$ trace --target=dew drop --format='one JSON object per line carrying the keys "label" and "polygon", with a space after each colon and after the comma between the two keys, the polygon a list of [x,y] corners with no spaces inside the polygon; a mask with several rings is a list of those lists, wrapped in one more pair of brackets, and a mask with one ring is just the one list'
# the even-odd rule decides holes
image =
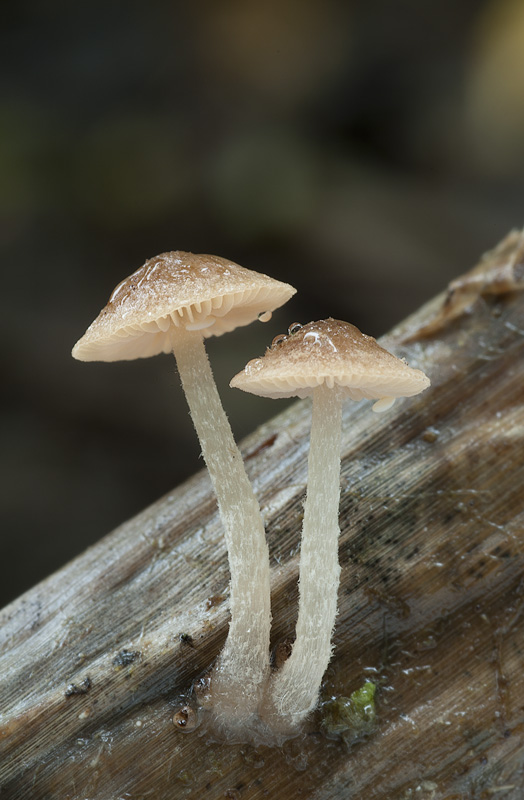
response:
{"label": "dew drop", "polygon": [[296,333],[302,328],[302,324],[297,322],[296,322],[292,324],[291,324],[288,329],[288,335],[292,335]]}
{"label": "dew drop", "polygon": [[275,337],[272,341],[271,346],[272,348],[277,346],[283,343],[287,338],[288,337],[284,334],[280,334]]}
{"label": "dew drop", "polygon": [[270,321],[272,317],[272,312],[270,311],[263,311],[258,314],[258,319],[259,321],[264,323]]}
{"label": "dew drop", "polygon": [[395,401],[395,397],[384,397],[375,402],[371,410],[377,413],[381,413],[390,409],[393,405]]}
{"label": "dew drop", "polygon": [[314,331],[309,331],[305,334],[304,338],[304,342],[305,342],[313,344],[320,344],[321,342],[320,335],[318,332]]}

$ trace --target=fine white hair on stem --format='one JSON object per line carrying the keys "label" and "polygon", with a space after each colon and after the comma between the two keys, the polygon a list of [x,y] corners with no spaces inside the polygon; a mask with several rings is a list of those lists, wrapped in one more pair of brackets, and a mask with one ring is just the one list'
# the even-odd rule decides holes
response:
{"label": "fine white hair on stem", "polygon": [[271,680],[266,699],[266,713],[276,727],[296,729],[317,703],[322,679],[331,657],[332,649],[331,639],[336,617],[340,569],[338,561],[341,427],[342,394],[322,384],[312,392],[313,403],[310,447],[308,463],[308,484],[303,523],[300,559],[299,594],[299,613],[296,628],[296,637],[290,657]]}
{"label": "fine white hair on stem", "polygon": [[317,703],[322,679],[332,653],[331,637],[335,622],[340,568],[338,563],[341,427],[342,398],[377,400],[373,411],[384,411],[391,407],[396,398],[418,394],[429,386],[430,380],[419,370],[413,369],[380,346],[373,337],[366,335],[349,323],[330,318],[303,325],[293,324],[286,334],[275,338],[263,357],[251,360],[231,381],[232,386],[267,397],[313,396],[313,405],[307,495],[304,512],[300,561],[299,590],[299,609],[295,640],[289,660],[270,678],[260,713],[273,729],[284,733],[295,730]]}
{"label": "fine white hair on stem", "polygon": [[230,568],[230,600],[231,620],[227,640],[211,676],[211,705],[218,719],[230,724],[248,718],[256,712],[269,669],[270,603],[269,559],[264,527],[258,503],[245,470],[241,454],[234,440],[230,425],[220,400],[201,334],[196,331],[183,331],[179,328],[172,333],[173,350],[191,414],[217,498],[224,529]]}
{"label": "fine white hair on stem", "polygon": [[216,388],[203,342],[204,338],[221,335],[259,319],[268,322],[274,309],[286,302],[296,291],[293,287],[218,256],[170,250],[148,260],[114,289],[107,304],[73,348],[72,355],[82,361],[110,361],[135,359],[173,351],[202,450],[216,494],[224,528],[230,568],[230,599],[231,621],[226,644],[212,672],[211,689],[205,699],[213,708],[221,728],[239,727],[255,715],[269,668],[270,597],[268,549],[260,510]]}

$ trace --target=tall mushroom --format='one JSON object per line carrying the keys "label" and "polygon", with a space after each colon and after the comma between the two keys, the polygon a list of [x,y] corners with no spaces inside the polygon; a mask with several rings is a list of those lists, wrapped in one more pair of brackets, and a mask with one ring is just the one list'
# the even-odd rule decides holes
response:
{"label": "tall mushroom", "polygon": [[375,399],[374,411],[390,408],[395,398],[418,394],[429,386],[429,380],[422,371],[413,369],[378,345],[375,339],[363,334],[353,325],[332,318],[291,328],[288,337],[277,337],[263,357],[250,361],[242,372],[233,377],[230,385],[261,396],[276,398],[313,396],[307,495],[304,512],[300,559],[299,608],[295,640],[291,655],[270,681],[262,713],[274,728],[285,731],[296,729],[317,703],[321,682],[332,653],[331,637],[335,622],[340,568],[338,562],[341,414],[343,400],[348,397],[354,400]]}
{"label": "tall mushroom", "polygon": [[152,258],[115,288],[106,306],[73,348],[72,355],[82,361],[104,361],[127,360],[173,351],[193,421],[215,491],[224,528],[230,568],[230,603],[231,619],[227,640],[213,672],[212,701],[215,713],[229,722],[249,717],[255,711],[268,670],[270,619],[270,596],[268,551],[259,506],[245,471],[242,459],[218,394],[204,346],[204,338],[221,335],[258,318],[269,319],[273,310],[287,301],[296,291],[293,287],[219,257],[174,251]]}

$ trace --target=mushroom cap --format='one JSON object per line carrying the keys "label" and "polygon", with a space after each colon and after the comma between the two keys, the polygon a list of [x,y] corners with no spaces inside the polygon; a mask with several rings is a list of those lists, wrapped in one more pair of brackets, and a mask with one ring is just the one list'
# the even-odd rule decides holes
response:
{"label": "mushroom cap", "polygon": [[287,301],[296,291],[293,287],[257,272],[249,270],[221,257],[177,251],[161,254],[149,260],[114,289],[107,304],[74,347],[72,353],[75,358],[84,361],[104,361],[129,360],[172,351],[171,335],[173,327],[202,331],[203,337],[218,336],[237,327],[249,324],[264,312],[270,312]]}
{"label": "mushroom cap", "polygon": [[375,339],[362,333],[354,325],[330,318],[322,321],[308,323],[286,337],[276,337],[279,341],[267,350],[264,356],[250,361],[245,368],[231,380],[230,386],[261,396],[274,398],[305,397],[311,394],[315,388],[323,384],[335,388],[354,400],[405,397],[415,395],[429,386],[430,381],[422,371],[411,368],[403,361],[382,348]]}

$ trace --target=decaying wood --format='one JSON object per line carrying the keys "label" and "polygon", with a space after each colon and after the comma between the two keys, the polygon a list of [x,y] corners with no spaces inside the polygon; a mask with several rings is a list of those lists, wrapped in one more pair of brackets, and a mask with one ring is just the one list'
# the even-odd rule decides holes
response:
{"label": "decaying wood", "polygon": [[[305,734],[279,747],[215,741],[205,719],[191,734],[176,730],[170,719],[187,697],[192,681],[210,666],[226,637],[228,614],[226,557],[214,501],[206,473],[199,474],[6,608],[1,614],[0,699],[0,797],[12,800],[150,798],[287,798],[404,800],[517,799],[524,797],[524,387],[524,295],[509,286],[501,293],[478,292],[465,313],[444,318],[431,334],[424,327],[443,312],[443,294],[386,337],[383,344],[431,376],[432,388],[419,397],[400,402],[384,416],[371,414],[369,404],[347,404],[344,417],[340,555],[342,575],[334,656],[326,677],[323,697],[348,696],[368,677],[377,684],[376,729],[350,746],[321,732],[322,709],[317,712]],[[275,643],[292,634],[296,611],[298,543],[305,486],[310,406],[304,401],[261,428],[243,444],[246,463],[265,515],[271,555]],[[500,250],[483,260],[478,272],[486,275],[500,260]],[[512,234],[502,245],[511,256],[520,239]]]}
{"label": "decaying wood", "polygon": [[480,263],[464,275],[450,282],[444,300],[434,316],[405,338],[405,342],[418,340],[435,334],[455,319],[468,311],[480,297],[502,295],[514,291],[524,289],[524,231],[514,230],[492,251],[483,258]]}

